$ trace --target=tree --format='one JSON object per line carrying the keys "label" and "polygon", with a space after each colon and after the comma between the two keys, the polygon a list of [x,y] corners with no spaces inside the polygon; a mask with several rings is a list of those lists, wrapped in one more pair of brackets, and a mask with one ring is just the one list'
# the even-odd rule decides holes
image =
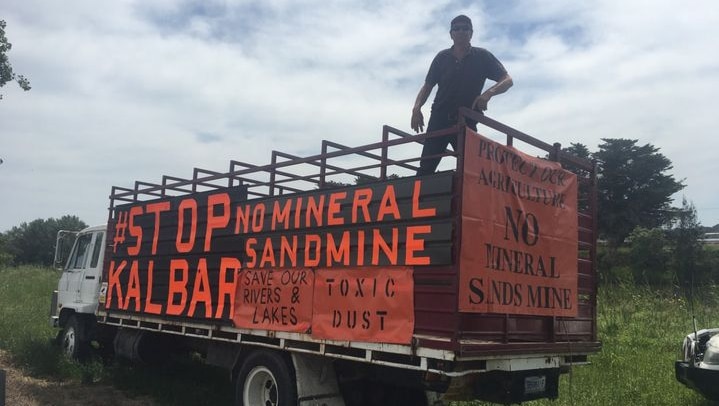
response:
{"label": "tree", "polygon": [[[21,88],[26,91],[30,90],[31,88],[29,81],[24,75],[17,75],[14,73],[8,57],[6,53],[10,51],[13,45],[7,40],[5,33],[6,22],[4,20],[0,20],[0,88],[4,86],[7,82],[16,81]],[[2,94],[0,94],[0,99],[2,99]]]}
{"label": "tree", "polygon": [[76,216],[65,215],[59,219],[49,218],[47,220],[39,219],[34,220],[29,223],[23,223],[19,226],[14,227],[3,235],[2,242],[2,248],[6,254],[12,258],[12,262],[16,264],[27,264],[52,265],[54,254],[54,250],[57,232],[63,230],[78,231],[88,226]]}
{"label": "tree", "polygon": [[677,213],[674,226],[670,233],[670,237],[673,241],[674,249],[674,264],[677,278],[682,286],[687,286],[694,280],[695,276],[699,279],[709,279],[710,275],[697,275],[698,271],[697,266],[702,260],[703,250],[701,239],[703,235],[702,228],[696,217],[696,210],[693,204],[687,201],[686,197],[682,198],[682,207]]}
{"label": "tree", "polygon": [[665,230],[659,228],[649,229],[639,226],[634,229],[630,235],[631,242],[629,252],[629,262],[635,284],[643,284],[651,286],[668,286],[673,280],[673,275],[669,272],[668,263],[671,258],[671,248],[669,242],[665,236]]}
{"label": "tree", "polygon": [[640,226],[649,229],[665,225],[671,220],[671,196],[682,189],[685,185],[666,172],[672,169],[672,162],[659,152],[659,149],[650,144],[637,146],[638,140],[620,139],[602,139],[603,143],[599,145],[599,151],[591,155],[598,163],[599,225],[600,235],[604,236],[612,248],[620,245],[636,226]]}
{"label": "tree", "polygon": [[563,150],[572,154],[580,158],[587,159],[591,159],[591,154],[589,150],[586,145],[579,143],[570,143],[570,146],[566,148],[563,148]]}
{"label": "tree", "polygon": [[[590,206],[590,190],[587,183],[583,185],[580,181],[578,192],[578,209],[585,212],[589,210]],[[578,143],[571,143],[569,147],[563,149],[563,151],[582,159],[591,160],[591,154],[588,148],[584,144]],[[568,170],[577,175],[579,179],[588,178],[591,172],[584,168],[575,165],[569,162],[562,162],[564,169]]]}
{"label": "tree", "polygon": [[0,233],[0,269],[11,265],[13,261],[13,257],[8,251],[7,247],[6,236],[2,233]]}

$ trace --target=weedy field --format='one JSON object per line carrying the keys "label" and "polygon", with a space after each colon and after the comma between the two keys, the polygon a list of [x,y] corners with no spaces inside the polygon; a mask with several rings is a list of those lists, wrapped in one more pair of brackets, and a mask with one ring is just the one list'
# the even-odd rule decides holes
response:
{"label": "weedy field", "polygon": [[[598,304],[598,329],[603,348],[600,353],[590,358],[591,365],[576,367],[570,374],[563,376],[560,385],[560,398],[556,401],[539,401],[526,403],[533,406],[556,405],[708,405],[714,404],[677,382],[674,376],[674,361],[679,357],[681,340],[693,329],[689,304],[682,294],[670,290],[658,291],[646,288],[613,286],[600,288]],[[694,310],[699,328],[719,326],[719,289],[706,287],[697,293],[694,300]]]}
{"label": "weedy field", "polygon": [[[147,365],[134,365],[118,362],[104,366],[100,359],[94,359],[84,365],[69,361],[62,356],[59,348],[52,343],[58,331],[48,326],[51,294],[56,287],[61,273],[50,268],[30,267],[0,268],[0,350],[5,351],[12,365],[19,368],[29,375],[50,382],[67,382],[86,387],[91,390],[84,392],[73,386],[73,393],[77,396],[88,396],[88,399],[61,400],[55,397],[52,403],[43,402],[48,397],[36,392],[45,389],[53,391],[54,385],[35,385],[32,394],[36,401],[26,404],[39,405],[52,404],[56,406],[83,405],[123,405],[129,403],[127,399],[148,398],[156,405],[194,406],[199,405],[232,405],[233,393],[228,374],[224,370],[203,365],[198,359],[179,358],[161,366]],[[123,401],[114,400],[109,401],[98,394],[97,386],[110,385],[122,391],[128,397]]]}
{"label": "weedy field", "polygon": [[[713,405],[674,380],[674,364],[682,338],[692,330],[690,305],[684,295],[670,290],[658,291],[646,288],[622,286],[600,288],[598,329],[604,350],[590,358],[591,365],[577,367],[562,377],[559,400],[527,402],[528,406],[599,405]],[[115,362],[108,366],[97,360],[81,365],[65,360],[51,341],[57,333],[48,324],[51,291],[55,289],[59,273],[49,268],[18,267],[0,269],[0,346],[13,366],[21,369],[28,375],[52,382],[64,382],[74,385],[76,396],[83,396],[82,386],[88,388],[87,396],[97,396],[97,388],[107,384],[122,391],[130,399],[142,397],[157,405],[228,405],[232,403],[232,390],[227,372],[204,365],[197,359],[178,359],[165,366],[140,366]],[[693,306],[699,327],[719,327],[719,288],[704,287],[696,292]],[[74,399],[75,404],[107,404],[107,401]],[[455,403],[455,406],[480,406],[483,402]]]}

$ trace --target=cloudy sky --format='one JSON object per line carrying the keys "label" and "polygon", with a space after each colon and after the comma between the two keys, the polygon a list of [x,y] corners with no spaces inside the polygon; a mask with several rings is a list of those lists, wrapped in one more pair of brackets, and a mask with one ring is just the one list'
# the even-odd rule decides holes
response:
{"label": "cloudy sky", "polygon": [[468,14],[474,21],[473,45],[488,48],[504,63],[516,85],[506,94],[492,99],[488,115],[548,142],[583,143],[594,151],[602,138],[629,138],[654,145],[674,163],[673,175],[688,186],[675,197],[693,201],[703,225],[719,224],[719,135],[717,129],[719,78],[719,3],[715,0],[653,0],[419,1],[161,0],[157,1],[3,0],[0,4],[0,19],[7,21],[6,34],[13,47],[8,55],[16,73],[28,76],[33,90],[24,93],[13,83],[0,89],[0,203],[0,232],[35,219],[74,214],[91,225],[106,222],[109,188],[115,186],[132,187],[135,180],[158,182],[163,174],[190,178],[194,167],[225,171],[231,159],[258,164],[268,163],[272,149],[305,156],[318,153],[321,138],[352,146],[378,141],[383,123],[409,131],[410,111],[433,55],[450,45],[448,23],[456,14]]}

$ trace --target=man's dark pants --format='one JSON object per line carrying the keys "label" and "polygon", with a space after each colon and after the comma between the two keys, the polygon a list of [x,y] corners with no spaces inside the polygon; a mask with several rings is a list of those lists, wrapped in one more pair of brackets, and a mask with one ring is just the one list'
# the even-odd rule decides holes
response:
{"label": "man's dark pants", "polygon": [[[429,138],[425,140],[421,156],[424,157],[443,153],[450,144],[455,152],[457,151],[457,134],[451,134],[445,136]],[[430,117],[427,127],[427,133],[452,127],[457,125],[457,114],[453,113],[433,112]],[[417,175],[425,175],[434,173],[442,157],[434,157],[421,160]],[[472,120],[466,120],[469,127],[476,131],[476,123]]]}

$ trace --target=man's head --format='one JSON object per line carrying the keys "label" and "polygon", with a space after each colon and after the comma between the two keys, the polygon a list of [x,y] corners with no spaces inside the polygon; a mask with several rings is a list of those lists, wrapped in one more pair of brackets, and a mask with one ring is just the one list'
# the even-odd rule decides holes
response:
{"label": "man's head", "polygon": [[458,16],[454,18],[451,22],[451,28],[455,28],[455,25],[460,26],[464,25],[465,26],[469,27],[470,31],[472,28],[472,24],[471,20],[468,16],[464,15],[458,15]]}
{"label": "man's head", "polygon": [[465,15],[460,15],[451,20],[450,35],[456,45],[468,45],[473,33],[471,19]]}

